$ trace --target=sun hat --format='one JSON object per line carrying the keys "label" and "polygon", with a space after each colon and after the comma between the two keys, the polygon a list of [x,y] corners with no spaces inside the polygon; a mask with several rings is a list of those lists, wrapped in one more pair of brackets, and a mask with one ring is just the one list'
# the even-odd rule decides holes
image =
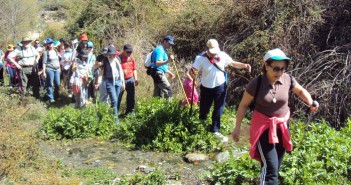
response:
{"label": "sun hat", "polygon": [[112,46],[108,47],[108,50],[106,54],[109,55],[115,55],[116,53],[116,48],[114,47],[110,47]]}
{"label": "sun hat", "polygon": [[23,37],[21,42],[31,42],[32,40],[27,37]]}
{"label": "sun hat", "polygon": [[7,50],[14,50],[14,45],[10,44],[7,46]]}
{"label": "sun hat", "polygon": [[220,51],[219,45],[217,40],[213,39],[209,39],[206,44],[206,45],[208,49],[211,54],[218,54]]}
{"label": "sun hat", "polygon": [[126,44],[125,46],[124,44],[123,50],[129,52],[133,52],[133,48],[131,44]]}
{"label": "sun hat", "polygon": [[94,46],[93,42],[89,41],[88,43],[87,41],[87,47],[89,48],[93,48]]}
{"label": "sun hat", "polygon": [[47,38],[45,41],[45,44],[50,44],[55,42],[51,39],[51,38]]}
{"label": "sun hat", "polygon": [[174,38],[172,36],[168,35],[164,37],[164,40],[169,41],[167,42],[171,45],[175,45],[174,42]]}
{"label": "sun hat", "polygon": [[289,61],[292,59],[286,56],[286,55],[281,49],[277,48],[275,49],[269,50],[264,56],[263,61],[264,59],[264,63],[265,62],[270,59],[271,60],[285,60]]}
{"label": "sun hat", "polygon": [[88,39],[88,37],[85,33],[81,35],[80,40],[83,41],[87,41]]}

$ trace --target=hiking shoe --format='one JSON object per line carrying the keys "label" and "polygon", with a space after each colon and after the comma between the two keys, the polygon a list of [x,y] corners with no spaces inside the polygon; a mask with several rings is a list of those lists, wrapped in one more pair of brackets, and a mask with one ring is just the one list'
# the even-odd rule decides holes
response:
{"label": "hiking shoe", "polygon": [[50,103],[55,103],[55,100],[49,100]]}
{"label": "hiking shoe", "polygon": [[74,96],[70,93],[69,95],[68,93],[68,97],[71,98]]}
{"label": "hiking shoe", "polygon": [[220,142],[224,143],[228,142],[228,138],[220,133],[218,132],[214,132],[213,135],[221,139],[222,141]]}

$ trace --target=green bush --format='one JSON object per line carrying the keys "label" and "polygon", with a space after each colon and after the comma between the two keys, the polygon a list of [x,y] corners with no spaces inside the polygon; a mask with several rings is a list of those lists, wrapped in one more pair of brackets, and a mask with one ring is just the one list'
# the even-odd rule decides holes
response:
{"label": "green bush", "polygon": [[150,173],[146,175],[138,173],[133,174],[131,177],[125,176],[124,175],[119,183],[116,184],[121,185],[135,185],[139,184],[148,185],[162,185],[166,184],[167,180],[167,179],[164,173],[163,174],[160,170],[156,170],[156,171]]}
{"label": "green bush", "polygon": [[[200,150],[209,152],[218,149],[219,140],[213,137],[208,128],[210,124],[209,121],[202,122],[198,118],[198,108],[195,108],[192,113],[189,113],[189,108],[180,106],[178,101],[175,100],[171,101],[155,99],[145,101],[144,100],[137,103],[137,110],[135,114],[126,118],[121,126],[117,128],[116,135],[124,141],[132,143],[138,148],[159,151],[176,152]],[[228,133],[231,129],[228,125],[228,121],[229,115],[227,110],[222,119],[221,133]]]}
{"label": "green bush", "polygon": [[[351,158],[349,154],[351,150],[351,120],[348,120],[348,126],[338,131],[332,128],[326,123],[323,120],[322,123],[314,123],[307,125],[301,121],[291,125],[291,134],[294,141],[295,148],[290,155],[286,155],[281,167],[280,174],[280,184],[314,184],[318,183],[325,184],[350,184],[351,180]],[[233,158],[229,161],[225,163],[217,164],[214,170],[211,174],[211,179],[213,184],[253,184],[259,179],[260,167],[259,163],[249,158],[247,154],[238,159]]]}
{"label": "green bush", "polygon": [[111,137],[116,127],[115,118],[113,112],[107,104],[98,104],[89,106],[83,109],[76,109],[70,106],[64,107],[59,109],[55,108],[50,109],[49,115],[44,121],[43,126],[43,130],[47,136],[51,139],[64,139],[85,138],[89,137],[98,136],[104,139],[107,139]]}
{"label": "green bush", "polygon": [[87,184],[111,184],[115,177],[115,173],[112,169],[104,168],[80,168],[82,169],[78,169],[75,173],[79,176],[83,178]]}

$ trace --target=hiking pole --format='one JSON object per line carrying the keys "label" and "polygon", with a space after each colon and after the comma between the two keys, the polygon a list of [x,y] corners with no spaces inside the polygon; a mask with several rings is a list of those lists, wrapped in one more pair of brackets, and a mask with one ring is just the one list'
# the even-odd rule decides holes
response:
{"label": "hiking pole", "polygon": [[188,106],[189,104],[189,102],[184,88],[179,75],[178,70],[176,65],[175,60],[173,60],[174,66],[175,67],[179,82],[185,96],[187,103]]}
{"label": "hiking pole", "polygon": [[[304,140],[306,133],[307,130],[310,122],[311,122],[312,118],[312,114],[310,109],[308,109],[307,111],[308,119],[307,117],[307,122],[305,127],[304,132],[301,139],[300,140],[298,144],[296,149],[300,149],[301,147],[302,141]],[[312,106],[315,107],[319,106],[319,104],[315,99],[312,103]]]}

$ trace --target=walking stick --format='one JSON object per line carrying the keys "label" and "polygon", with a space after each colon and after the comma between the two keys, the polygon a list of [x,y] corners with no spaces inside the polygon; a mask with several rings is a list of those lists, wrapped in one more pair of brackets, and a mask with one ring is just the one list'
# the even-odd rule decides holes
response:
{"label": "walking stick", "polygon": [[188,106],[189,104],[189,102],[187,98],[186,93],[180,78],[177,67],[175,61],[176,60],[173,60],[176,71],[180,85],[182,89],[186,99],[187,103]]}

